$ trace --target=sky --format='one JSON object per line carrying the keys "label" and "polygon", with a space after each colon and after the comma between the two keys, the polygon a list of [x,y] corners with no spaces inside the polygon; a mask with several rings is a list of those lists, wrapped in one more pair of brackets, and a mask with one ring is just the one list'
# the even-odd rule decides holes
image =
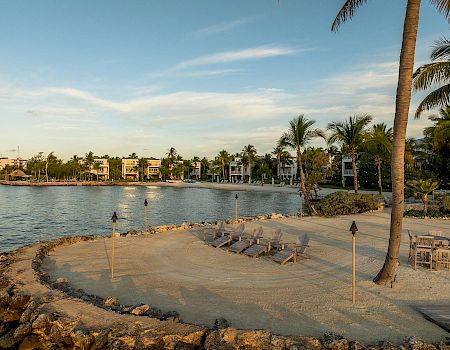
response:
{"label": "sky", "polygon": [[[222,148],[234,153],[241,151],[244,145],[253,144],[260,155],[271,151],[291,120],[301,114],[316,121],[317,127],[325,128],[330,121],[342,120],[355,113],[372,114],[375,122],[393,123],[399,57],[406,0],[369,1],[360,8],[352,20],[343,24],[337,33],[331,32],[331,25],[344,0],[187,0],[179,1],[121,0],[85,0],[69,1],[47,0],[0,0],[0,156],[15,157],[19,145],[21,157],[28,158],[39,152],[52,152],[66,160],[75,155],[82,156],[90,150],[97,155],[126,156],[134,152],[141,157],[162,157],[172,146],[185,158],[196,156],[213,158]],[[429,2],[423,0],[416,53],[416,67],[428,62],[433,43],[444,36],[448,38],[449,23]],[[424,126],[429,125],[426,116],[414,121],[413,112],[423,94],[413,94],[408,136],[421,137]],[[325,146],[324,142],[316,140],[312,146]]]}

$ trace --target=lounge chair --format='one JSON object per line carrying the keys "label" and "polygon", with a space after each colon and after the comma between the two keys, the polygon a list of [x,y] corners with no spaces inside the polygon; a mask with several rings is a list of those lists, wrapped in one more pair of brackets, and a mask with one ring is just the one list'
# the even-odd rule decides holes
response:
{"label": "lounge chair", "polygon": [[248,248],[255,242],[262,237],[263,230],[261,226],[257,229],[254,229],[252,235],[248,238],[246,239],[242,239],[242,235],[239,241],[238,241],[232,244],[229,249],[231,251],[238,254]]}
{"label": "lounge chair", "polygon": [[[267,254],[269,249],[269,243],[265,244],[260,241],[262,237],[258,237],[251,246],[244,251],[244,254],[251,257],[255,258],[259,256],[264,253]],[[262,233],[262,226],[261,228],[261,235]]]}
{"label": "lounge chair", "polygon": [[208,236],[210,235],[212,229],[212,240],[214,240],[223,235],[222,232],[224,229],[224,222],[222,221],[218,221],[215,227],[208,227],[203,229],[204,241],[206,241]]}
{"label": "lounge chair", "polygon": [[270,253],[272,249],[274,249],[278,251],[284,249],[284,245],[281,240],[283,233],[282,235],[281,229],[276,229],[278,230],[275,230],[270,239],[269,242],[268,252]]}
{"label": "lounge chair", "polygon": [[410,261],[411,262],[414,257],[415,243],[413,239],[413,237],[410,230],[406,230],[408,231],[409,241],[409,250],[408,261]]}
{"label": "lounge chair", "polygon": [[282,265],[291,260],[295,262],[297,261],[297,256],[304,255],[306,248],[310,246],[308,245],[309,241],[309,238],[307,234],[299,237],[299,244],[295,244],[291,249],[288,244],[285,244],[285,249],[278,252],[272,256],[272,260]]}
{"label": "lounge chair", "polygon": [[230,231],[232,230],[223,230],[222,233],[223,235],[212,242],[211,245],[217,248],[221,247],[228,244],[231,244],[235,238],[242,234],[245,228],[245,226],[242,222],[236,229],[237,230]]}

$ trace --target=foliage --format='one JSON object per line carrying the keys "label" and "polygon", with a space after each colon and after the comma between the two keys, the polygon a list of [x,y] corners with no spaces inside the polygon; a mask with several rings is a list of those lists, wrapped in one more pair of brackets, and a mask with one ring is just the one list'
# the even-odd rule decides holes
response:
{"label": "foliage", "polygon": [[446,218],[450,217],[450,211],[432,210],[427,211],[429,212],[425,212],[421,210],[408,210],[404,212],[404,216],[406,217],[423,218],[427,217],[428,218]]}
{"label": "foliage", "polygon": [[419,179],[417,180],[411,180],[406,183],[407,187],[412,190],[414,194],[419,196],[422,200],[424,205],[424,211],[426,214],[428,207],[428,194],[433,191],[437,189],[439,187],[439,183],[438,181],[426,180]]}
{"label": "foliage", "polygon": [[439,201],[439,206],[441,211],[445,211],[450,213],[450,195],[443,195]]}
{"label": "foliage", "polygon": [[362,213],[373,210],[377,210],[379,205],[380,197],[377,195],[345,192],[339,191],[328,195],[317,204],[316,209],[319,215],[324,216],[349,215],[352,214]]}

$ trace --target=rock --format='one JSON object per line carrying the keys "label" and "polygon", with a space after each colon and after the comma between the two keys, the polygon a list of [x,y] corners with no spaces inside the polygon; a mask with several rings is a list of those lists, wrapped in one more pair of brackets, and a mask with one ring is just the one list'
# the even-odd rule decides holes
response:
{"label": "rock", "polygon": [[322,340],[322,344],[331,350],[348,350],[349,348],[349,341],[343,337],[334,333],[330,332],[326,332]]}
{"label": "rock", "polygon": [[224,329],[230,327],[230,323],[224,318],[220,317],[214,321],[214,324],[213,329]]}
{"label": "rock", "polygon": [[17,341],[21,341],[26,337],[32,332],[32,326],[30,322],[25,323],[21,324],[15,329],[13,336]]}
{"label": "rock", "polygon": [[108,336],[110,332],[109,328],[106,330],[101,330],[103,331],[93,333],[93,342],[91,348],[91,350],[101,350],[106,348],[108,341]]}
{"label": "rock", "polygon": [[365,349],[365,346],[360,343],[361,342],[356,341],[352,341],[350,342],[349,343],[349,350],[360,350]]}
{"label": "rock", "polygon": [[194,346],[196,349],[201,347],[202,343],[202,340],[206,332],[206,330],[198,330],[200,331],[193,332],[183,337],[182,340],[185,343]]}
{"label": "rock", "polygon": [[64,340],[63,329],[56,323],[52,325],[49,335],[52,342],[57,343],[62,343]]}
{"label": "rock", "polygon": [[135,308],[131,311],[131,314],[138,315],[138,316],[143,315],[150,309],[150,306],[146,304],[139,306]]}
{"label": "rock", "polygon": [[15,294],[12,298],[11,300],[10,309],[25,309],[26,306],[30,299],[30,297],[29,295],[21,294]]}
{"label": "rock", "polygon": [[138,339],[136,344],[136,348],[139,349],[164,349],[164,342],[160,337],[156,337],[146,334],[142,334]]}
{"label": "rock", "polygon": [[45,314],[41,314],[33,321],[32,326],[33,330],[36,330],[45,332],[50,329],[52,321],[51,317],[49,315]]}
{"label": "rock", "polygon": [[119,306],[120,304],[119,299],[115,297],[107,297],[103,302],[105,306]]}
{"label": "rock", "polygon": [[245,348],[249,348],[253,350],[261,350],[270,349],[271,345],[271,332],[264,330],[258,330],[254,331],[250,331],[242,333],[238,338],[240,344],[242,344]]}
{"label": "rock", "polygon": [[24,339],[20,345],[19,350],[27,350],[46,349],[52,349],[49,344],[44,344],[41,340],[37,335],[32,334],[28,336]]}
{"label": "rock", "polygon": [[20,319],[19,322],[22,323],[30,322],[31,316],[40,304],[40,302],[38,301],[33,300],[31,301],[30,301],[22,314]]}
{"label": "rock", "polygon": [[174,311],[170,311],[165,313],[160,317],[164,320],[168,320],[170,321],[179,322],[180,321],[179,314],[178,312]]}
{"label": "rock", "polygon": [[71,338],[73,342],[76,347],[82,350],[88,350],[90,346],[94,339],[94,337],[90,334],[86,334],[81,330],[79,330],[74,333],[71,334]]}
{"label": "rock", "polygon": [[8,325],[2,321],[0,321],[0,336],[6,333],[9,329]]}
{"label": "rock", "polygon": [[0,293],[0,306],[9,306],[11,302],[11,296],[5,290],[1,290]]}
{"label": "rock", "polygon": [[10,330],[9,332],[4,335],[0,337],[0,349],[4,349],[15,348],[15,347],[19,342],[19,340],[14,338],[14,330]]}

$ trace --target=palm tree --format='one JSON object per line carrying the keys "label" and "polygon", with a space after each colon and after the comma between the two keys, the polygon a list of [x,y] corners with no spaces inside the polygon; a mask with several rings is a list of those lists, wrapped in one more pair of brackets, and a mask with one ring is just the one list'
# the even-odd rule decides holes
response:
{"label": "palm tree", "polygon": [[430,139],[432,147],[434,151],[444,150],[446,149],[450,151],[450,106],[446,106],[440,109],[440,115],[431,115],[428,119],[435,123],[433,126],[427,127],[424,131],[424,135]]}
{"label": "palm tree", "polygon": [[363,144],[366,133],[366,129],[372,118],[370,115],[365,114],[359,115],[350,116],[348,120],[343,122],[332,122],[328,124],[327,129],[331,131],[331,134],[327,142],[331,145],[335,142],[340,143],[343,148],[350,154],[352,161],[352,168],[354,180],[354,187],[355,193],[358,193],[358,180],[356,164],[358,153]]}
{"label": "palm tree", "polygon": [[145,168],[146,168],[148,163],[146,158],[142,157],[141,157],[138,162],[138,167],[137,171],[139,172],[141,181],[143,182],[144,180],[145,172]]}
{"label": "palm tree", "polygon": [[316,121],[306,119],[304,115],[302,114],[290,121],[290,126],[287,132],[282,135],[278,143],[284,147],[288,147],[296,151],[296,157],[299,171],[300,185],[300,189],[303,194],[305,202],[308,206],[310,213],[315,214],[316,212],[311,202],[311,198],[310,193],[306,190],[305,179],[302,162],[302,153],[306,147],[313,138],[319,137],[326,138],[322,130],[313,127]]}
{"label": "palm tree", "polygon": [[414,72],[413,86],[415,91],[423,91],[435,85],[443,85],[429,93],[419,105],[415,114],[415,118],[419,118],[423,111],[432,109],[439,106],[442,107],[450,104],[450,40],[443,38],[435,43],[435,45],[431,55],[432,63],[423,65]]}
{"label": "palm tree", "polygon": [[230,155],[226,150],[221,150],[223,151],[220,151],[216,159],[220,165],[222,170],[222,176],[224,180],[225,178],[225,166],[229,164],[231,160],[231,156]]}
{"label": "palm tree", "polygon": [[53,153],[55,152],[50,152],[47,156],[45,162],[45,170],[46,182],[48,182],[48,170],[49,166],[50,166],[56,162],[57,158]]}
{"label": "palm tree", "polygon": [[419,195],[421,198],[424,205],[424,213],[426,214],[428,210],[428,194],[433,191],[437,189],[439,186],[439,181],[425,180],[418,179],[420,180],[412,180],[407,182],[407,187],[408,187],[413,191],[415,195]]}
{"label": "palm tree", "polygon": [[252,172],[252,167],[256,159],[256,153],[257,155],[256,148],[252,145],[250,144],[246,146],[245,145],[242,151],[242,158],[244,164],[244,162],[248,165],[249,171],[249,182],[251,182]]}
{"label": "palm tree", "polygon": [[92,169],[96,171],[95,172],[97,179],[97,183],[99,179],[99,177],[98,172],[100,171],[102,163],[100,162],[94,162],[92,168]]}
{"label": "palm tree", "polygon": [[[402,43],[399,66],[399,73],[396,98],[396,110],[394,120],[394,129],[392,163],[391,168],[393,201],[391,215],[391,220],[389,246],[384,265],[378,274],[374,279],[374,282],[380,284],[389,284],[395,275],[399,260],[398,261],[402,231],[402,223],[404,207],[404,159],[406,132],[411,98],[412,82],[416,41],[419,21],[421,0],[407,0]],[[333,23],[332,30],[336,31],[341,24],[352,17],[358,7],[365,3],[365,0],[345,0],[344,4]],[[450,11],[450,0],[429,0],[437,7],[440,12],[444,13],[445,17],[449,19]]]}
{"label": "palm tree", "polygon": [[383,123],[378,124],[374,125],[367,138],[365,144],[366,149],[371,156],[372,156],[374,160],[374,164],[377,170],[378,180],[378,191],[381,196],[382,193],[382,176],[381,171],[383,162],[388,162],[392,152],[392,139],[393,137],[392,128],[387,129],[387,126]]}

